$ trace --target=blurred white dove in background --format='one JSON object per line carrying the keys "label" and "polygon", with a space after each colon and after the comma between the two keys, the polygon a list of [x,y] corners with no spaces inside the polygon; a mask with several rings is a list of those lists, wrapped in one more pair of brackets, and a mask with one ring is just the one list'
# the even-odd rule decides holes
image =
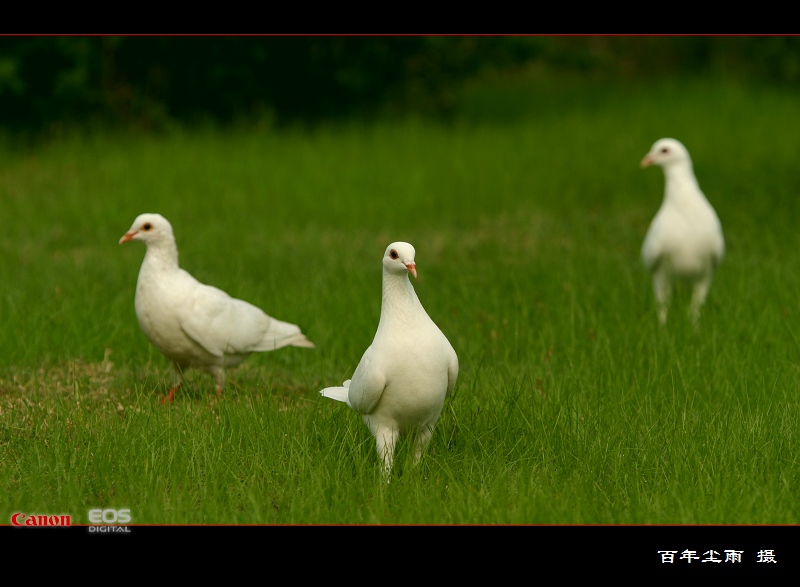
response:
{"label": "blurred white dove in background", "polygon": [[380,318],[373,342],[366,350],[351,379],[344,382],[343,387],[330,387],[319,391],[323,396],[345,402],[362,416],[362,420],[375,438],[378,455],[382,462],[384,475],[388,478],[392,468],[396,443],[402,434],[416,436],[415,462],[419,461],[441,413],[446,396],[452,392],[458,373],[458,358],[450,343],[423,308],[408,277],[408,272],[416,277],[415,251],[413,246],[404,242],[394,242],[388,246],[383,257],[382,298]]}
{"label": "blurred white dove in background", "polygon": [[171,224],[160,214],[147,213],[137,217],[130,229],[120,240],[120,244],[133,240],[144,242],[147,248],[138,277],[135,298],[135,310],[141,329],[152,344],[170,360],[176,381],[162,402],[173,401],[175,391],[183,384],[183,370],[193,367],[215,376],[217,394],[221,395],[226,383],[226,368],[238,365],[252,353],[274,350],[286,346],[313,348],[314,344],[303,335],[298,326],[271,318],[260,309],[244,301],[231,297],[220,289],[201,283],[179,266],[177,248]]}
{"label": "blurred white dove in background", "polygon": [[715,269],[724,258],[725,247],[721,224],[714,209],[701,191],[693,171],[692,161],[687,150],[680,141],[670,138],[657,140],[641,162],[642,167],[657,165],[662,167],[665,177],[665,190],[663,202],[649,228],[641,250],[642,259],[647,269],[651,272],[659,319],[662,324],[666,323],[669,304],[675,281],[681,280],[691,285],[692,295],[689,310],[689,315],[694,325],[698,325],[701,309],[710,288]]}

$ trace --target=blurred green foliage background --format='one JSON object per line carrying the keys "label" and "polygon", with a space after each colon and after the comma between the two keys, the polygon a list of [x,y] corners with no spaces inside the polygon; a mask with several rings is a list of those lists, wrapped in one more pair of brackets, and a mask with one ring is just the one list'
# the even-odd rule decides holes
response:
{"label": "blurred green foliage background", "polygon": [[515,75],[532,69],[569,73],[600,79],[642,78],[671,74],[751,80],[761,84],[800,86],[800,37],[782,36],[5,36],[0,37],[0,127],[9,132],[55,132],[75,124],[157,131],[175,124],[223,124],[259,121],[277,125],[313,123],[320,120],[415,113],[445,118],[455,113],[458,85],[481,76]]}

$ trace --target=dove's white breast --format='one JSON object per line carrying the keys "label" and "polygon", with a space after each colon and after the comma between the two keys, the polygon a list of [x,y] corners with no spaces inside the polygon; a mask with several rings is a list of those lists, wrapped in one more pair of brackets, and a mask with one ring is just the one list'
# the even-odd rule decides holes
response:
{"label": "dove's white breast", "polygon": [[652,222],[642,247],[642,257],[646,266],[650,269],[658,262],[667,263],[672,272],[689,277],[703,274],[721,261],[724,254],[724,242],[720,223],[716,214],[702,194],[697,200],[676,202],[668,200],[664,202]]}
{"label": "dove's white breast", "polygon": [[[370,412],[365,417],[365,421],[390,423],[395,422],[402,431],[422,425],[435,423],[442,409],[449,385],[448,373],[457,362],[455,352],[445,336],[419,306],[422,313],[410,321],[382,321],[372,344],[353,376],[350,391],[351,402],[357,410]],[[376,381],[385,383],[383,389],[363,390],[360,385],[374,385]]]}
{"label": "dove's white breast", "polygon": [[211,356],[184,333],[181,327],[178,310],[188,303],[194,279],[182,269],[178,269],[170,274],[158,274],[145,264],[143,264],[138,277],[135,300],[135,310],[141,329],[151,343],[167,356],[179,363],[194,362],[200,355],[210,360]]}

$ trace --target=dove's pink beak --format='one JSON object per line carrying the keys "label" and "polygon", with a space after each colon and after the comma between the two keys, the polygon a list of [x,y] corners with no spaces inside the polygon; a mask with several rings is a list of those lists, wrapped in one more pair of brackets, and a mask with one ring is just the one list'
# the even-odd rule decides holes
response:
{"label": "dove's pink beak", "polygon": [[653,160],[649,154],[642,159],[642,160],[640,164],[641,167],[645,167],[649,166],[653,164]]}
{"label": "dove's pink beak", "polygon": [[414,262],[409,262],[405,264],[405,265],[409,272],[416,278],[417,278],[416,266]]}
{"label": "dove's pink beak", "polygon": [[119,240],[119,244],[121,244],[129,241],[133,239],[133,237],[139,232],[137,231],[131,231],[127,233]]}

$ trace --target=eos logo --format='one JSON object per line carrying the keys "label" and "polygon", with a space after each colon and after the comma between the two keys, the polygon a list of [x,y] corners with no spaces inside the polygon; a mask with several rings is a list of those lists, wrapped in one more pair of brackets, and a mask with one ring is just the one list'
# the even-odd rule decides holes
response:
{"label": "eos logo", "polygon": [[104,523],[108,524],[119,523],[127,523],[131,522],[130,509],[124,509],[117,510],[111,509],[93,509],[88,512],[89,521],[94,524],[99,524]]}

